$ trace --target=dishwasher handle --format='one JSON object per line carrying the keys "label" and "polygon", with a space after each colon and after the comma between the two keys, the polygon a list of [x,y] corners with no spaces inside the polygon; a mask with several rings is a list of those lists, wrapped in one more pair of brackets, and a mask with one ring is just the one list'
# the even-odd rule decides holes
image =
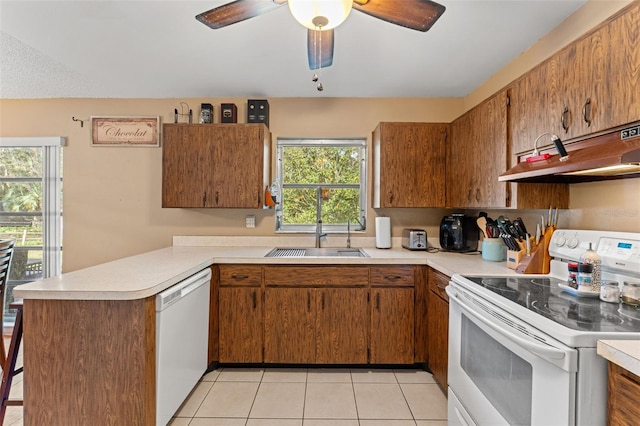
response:
{"label": "dishwasher handle", "polygon": [[210,283],[211,277],[211,270],[207,268],[191,276],[158,294],[156,298],[156,311],[162,311],[201,286]]}

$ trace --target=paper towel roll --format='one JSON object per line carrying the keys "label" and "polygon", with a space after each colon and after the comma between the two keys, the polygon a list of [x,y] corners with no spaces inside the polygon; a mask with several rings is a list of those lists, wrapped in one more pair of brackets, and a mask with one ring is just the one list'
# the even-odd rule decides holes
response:
{"label": "paper towel roll", "polygon": [[391,225],[389,217],[376,217],[375,221],[376,227],[376,248],[391,248]]}

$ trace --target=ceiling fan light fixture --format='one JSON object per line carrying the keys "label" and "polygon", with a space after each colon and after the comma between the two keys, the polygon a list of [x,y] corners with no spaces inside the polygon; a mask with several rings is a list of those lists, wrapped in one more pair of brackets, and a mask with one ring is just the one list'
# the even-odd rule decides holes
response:
{"label": "ceiling fan light fixture", "polygon": [[296,20],[302,25],[309,29],[316,30],[326,30],[335,28],[345,21],[351,11],[353,4],[352,0],[289,0],[288,3],[290,11]]}

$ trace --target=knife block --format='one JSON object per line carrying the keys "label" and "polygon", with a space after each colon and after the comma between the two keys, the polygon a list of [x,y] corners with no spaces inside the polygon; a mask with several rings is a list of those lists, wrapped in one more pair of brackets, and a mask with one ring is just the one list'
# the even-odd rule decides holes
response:
{"label": "knife block", "polygon": [[530,255],[524,255],[515,270],[519,273],[530,274],[546,274],[550,273],[550,262],[551,258],[548,249],[554,228],[552,227],[547,227],[543,236],[539,243],[532,251]]}
{"label": "knife block", "polygon": [[522,259],[526,254],[527,253],[523,250],[516,251],[514,250],[508,250],[507,253],[507,264],[506,266],[511,269],[517,269],[518,266]]}

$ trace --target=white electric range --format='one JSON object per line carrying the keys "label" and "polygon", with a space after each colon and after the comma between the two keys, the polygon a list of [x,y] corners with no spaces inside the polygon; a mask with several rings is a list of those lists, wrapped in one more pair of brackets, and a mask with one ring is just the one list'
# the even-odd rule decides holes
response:
{"label": "white electric range", "polygon": [[640,233],[628,233],[576,230],[555,230],[550,243],[551,273],[547,275],[497,276],[453,275],[447,290],[450,300],[449,333],[449,425],[606,425],[607,362],[596,354],[597,341],[601,339],[631,339],[640,341],[640,308],[620,303],[603,302],[594,294],[581,294],[565,287],[568,274],[568,262],[575,262],[589,248],[589,242],[602,259],[602,279],[618,281],[621,288],[624,282],[640,281]]}

